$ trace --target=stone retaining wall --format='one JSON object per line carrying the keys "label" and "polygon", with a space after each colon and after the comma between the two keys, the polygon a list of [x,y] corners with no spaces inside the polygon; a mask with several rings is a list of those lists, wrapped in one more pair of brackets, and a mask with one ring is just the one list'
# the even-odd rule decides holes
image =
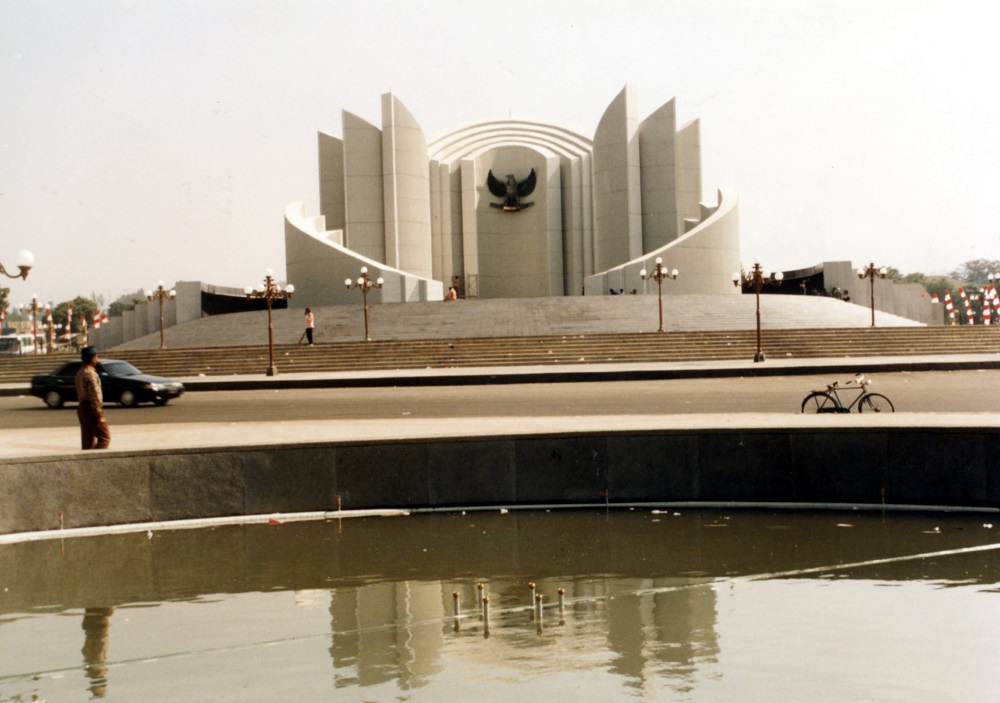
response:
{"label": "stone retaining wall", "polygon": [[885,427],[857,429],[737,429],[617,432],[480,438],[298,444],[139,452],[98,452],[49,457],[0,459],[0,534],[57,529],[61,513],[64,528],[225,516],[336,510],[338,495],[344,509],[584,503],[621,502],[678,502],[695,501],[752,503],[881,504],[994,508],[1000,507],[1000,482],[994,457],[1000,456],[1000,433],[995,428]]}

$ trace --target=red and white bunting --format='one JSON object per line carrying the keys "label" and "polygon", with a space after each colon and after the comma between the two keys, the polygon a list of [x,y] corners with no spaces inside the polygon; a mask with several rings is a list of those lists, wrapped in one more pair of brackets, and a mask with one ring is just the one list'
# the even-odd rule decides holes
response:
{"label": "red and white bunting", "polygon": [[68,341],[70,340],[72,335],[71,330],[71,325],[73,309],[70,305],[67,308],[67,317],[66,328],[63,337]]}
{"label": "red and white bunting", "polygon": [[931,303],[933,304],[937,304],[940,302],[936,293],[932,293],[931,296]]}
{"label": "red and white bunting", "polygon": [[974,313],[972,309],[971,304],[964,290],[965,289],[960,288],[959,291],[960,296],[962,299],[966,312],[968,324],[973,325],[975,320]]}
{"label": "red and white bunting", "polygon": [[944,299],[945,307],[948,317],[954,325],[955,315],[953,303],[950,291],[946,291]]}
{"label": "red and white bunting", "polygon": [[87,319],[85,316],[81,318],[82,335],[81,346],[87,346],[88,344],[89,337],[88,330]]}

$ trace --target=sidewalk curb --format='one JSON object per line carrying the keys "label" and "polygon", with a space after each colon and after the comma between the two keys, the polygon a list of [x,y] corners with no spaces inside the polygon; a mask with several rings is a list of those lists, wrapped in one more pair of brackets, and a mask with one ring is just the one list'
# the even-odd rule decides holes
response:
{"label": "sidewalk curb", "polygon": [[[394,370],[375,375],[346,374],[335,372],[288,376],[242,376],[182,378],[186,392],[263,390],[272,389],[307,389],[501,385],[544,383],[580,383],[715,378],[761,377],[856,373],[879,373],[1000,369],[1000,359],[928,359],[910,360],[903,357],[898,360],[851,358],[792,364],[785,360],[759,364],[741,363],[729,366],[691,366],[669,365],[662,368],[609,368],[599,365],[565,365],[549,370],[532,367],[528,370],[511,367],[502,371],[472,367],[457,372],[453,369],[412,370]],[[26,383],[0,385],[0,397],[30,395],[30,386]]]}

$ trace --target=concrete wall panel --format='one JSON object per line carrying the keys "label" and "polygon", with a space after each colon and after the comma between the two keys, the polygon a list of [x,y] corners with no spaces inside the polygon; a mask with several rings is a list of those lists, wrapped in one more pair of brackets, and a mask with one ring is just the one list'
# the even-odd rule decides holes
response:
{"label": "concrete wall panel", "polygon": [[275,446],[139,452],[88,452],[50,457],[0,459],[0,534],[59,528],[57,512],[63,512],[65,528],[189,518],[268,514],[273,511],[308,512],[335,509],[334,493],[341,497],[343,509],[460,507],[474,505],[576,503],[600,506],[626,501],[881,505],[883,490],[887,505],[957,506],[996,509],[1000,504],[1000,482],[988,459],[1000,452],[1000,435],[994,427],[929,427],[820,428],[791,426],[760,430],[651,431],[343,443],[305,443]]}
{"label": "concrete wall panel", "polygon": [[362,256],[388,264],[385,237],[382,156],[383,141],[381,131],[375,126],[348,112],[343,112],[343,126],[345,214],[345,245]]}
{"label": "concrete wall panel", "polygon": [[700,219],[700,204],[702,199],[701,149],[700,142],[700,122],[696,120],[681,127],[676,136],[676,166],[677,202],[680,219]]}
{"label": "concrete wall panel", "polygon": [[324,216],[329,228],[333,230],[342,230],[346,227],[345,210],[345,189],[344,145],[343,140],[319,131],[318,138],[319,179],[320,213]]}
{"label": "concrete wall panel", "polygon": [[[463,171],[476,174],[476,236],[477,260],[475,264],[479,285],[479,296],[487,298],[504,298],[541,297],[563,294],[562,208],[559,158],[542,152],[522,147],[489,151],[479,157],[473,168]],[[536,188],[523,202],[532,204],[517,212],[507,212],[492,206],[498,200],[489,191],[486,184],[487,175],[491,170],[496,178],[503,182],[510,173],[520,182],[528,177],[533,168],[536,173]]]}
{"label": "concrete wall panel", "polygon": [[386,264],[417,276],[430,278],[433,274],[430,201],[429,160],[426,140],[416,120],[400,101],[391,94],[382,95],[383,130],[382,157],[383,178]]}
{"label": "concrete wall panel", "polygon": [[675,155],[675,138],[676,126],[675,103],[672,99],[643,121],[639,128],[641,175],[643,252],[653,251],[665,245],[677,237],[681,229],[677,200],[677,185]]}
{"label": "concrete wall panel", "polygon": [[595,233],[594,237],[595,269],[600,270],[612,267],[642,254],[642,225],[639,139],[634,90],[627,85],[606,110],[599,123],[593,142],[593,188]]}

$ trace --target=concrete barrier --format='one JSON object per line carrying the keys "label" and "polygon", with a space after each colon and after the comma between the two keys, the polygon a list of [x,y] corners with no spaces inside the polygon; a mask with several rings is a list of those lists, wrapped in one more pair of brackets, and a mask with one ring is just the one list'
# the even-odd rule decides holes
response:
{"label": "concrete barrier", "polygon": [[592,504],[643,503],[731,502],[735,503],[945,506],[990,509],[1000,507],[1000,484],[995,457],[1000,456],[1000,431],[995,427],[928,426],[729,428],[558,433],[392,440],[302,442],[271,445],[138,451],[82,452],[59,456],[11,457],[0,459],[0,534],[58,529],[67,528],[199,518],[336,510],[338,496],[344,509],[381,508],[437,508],[494,505]]}

